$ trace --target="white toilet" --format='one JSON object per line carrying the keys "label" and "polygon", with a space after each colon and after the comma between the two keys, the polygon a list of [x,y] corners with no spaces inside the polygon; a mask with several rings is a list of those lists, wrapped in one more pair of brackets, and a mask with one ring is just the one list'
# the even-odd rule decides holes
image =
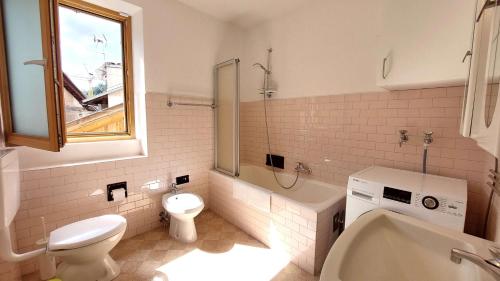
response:
{"label": "white toilet", "polygon": [[62,227],[55,230],[50,233],[49,241],[47,247],[47,254],[53,256],[59,257],[62,261],[57,268],[56,276],[62,280],[67,280],[82,281],[93,280],[106,281],[111,280],[118,276],[120,272],[120,268],[116,262],[109,256],[109,253],[121,239],[126,229],[127,223],[124,217],[117,215],[105,215],[76,222]]}
{"label": "white toilet", "polygon": [[169,233],[171,237],[182,242],[189,243],[197,240],[197,234],[194,219],[204,208],[204,203],[202,198],[196,194],[188,193],[184,193],[176,194],[168,193],[163,196],[162,201],[163,206],[170,215],[170,226]]}
{"label": "white toilet", "polygon": [[22,254],[15,253],[12,248],[12,243],[10,235],[10,226],[20,206],[20,178],[17,151],[9,149],[10,150],[0,150],[0,259],[12,262],[24,261],[41,255],[58,256],[62,261],[58,267],[56,276],[62,280],[69,281],[108,281],[114,279],[120,273],[120,268],[109,255],[110,250],[119,242],[125,231],[127,223],[124,217],[117,215],[106,215],[75,222],[52,231],[46,248],[41,248]]}

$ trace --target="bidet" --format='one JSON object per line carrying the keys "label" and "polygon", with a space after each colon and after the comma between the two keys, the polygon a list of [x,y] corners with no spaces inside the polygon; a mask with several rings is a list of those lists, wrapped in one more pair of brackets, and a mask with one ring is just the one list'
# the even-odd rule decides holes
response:
{"label": "bidet", "polygon": [[168,193],[163,196],[162,201],[163,206],[170,215],[171,216],[170,223],[169,235],[177,240],[188,243],[193,242],[197,240],[197,234],[194,219],[204,208],[204,200],[199,196],[192,193]]}

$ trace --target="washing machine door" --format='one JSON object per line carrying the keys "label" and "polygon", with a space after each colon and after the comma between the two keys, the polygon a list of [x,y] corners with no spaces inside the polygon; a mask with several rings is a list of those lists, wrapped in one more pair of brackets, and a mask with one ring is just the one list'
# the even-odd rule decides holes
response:
{"label": "washing machine door", "polygon": [[359,194],[348,192],[346,203],[346,209],[345,228],[346,228],[362,215],[372,210],[379,208],[378,200],[375,200],[371,197],[367,196],[363,194]]}

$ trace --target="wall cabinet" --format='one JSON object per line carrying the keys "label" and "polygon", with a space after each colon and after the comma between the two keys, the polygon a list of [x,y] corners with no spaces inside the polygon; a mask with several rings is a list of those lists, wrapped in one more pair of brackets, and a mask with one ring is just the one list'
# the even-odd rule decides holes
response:
{"label": "wall cabinet", "polygon": [[390,90],[424,88],[443,86],[462,85],[467,77],[467,63],[462,63],[463,56],[470,48],[473,29],[472,19],[474,15],[476,0],[382,0],[383,10],[379,25],[379,32],[377,48],[377,85]]}
{"label": "wall cabinet", "polygon": [[498,158],[500,149],[500,117],[499,108],[500,108],[498,96],[500,79],[500,46],[499,42],[500,28],[500,3],[496,0],[482,0],[478,1],[474,23],[475,24],[469,75],[464,101],[464,105],[462,113],[461,135],[475,139],[478,145]]}

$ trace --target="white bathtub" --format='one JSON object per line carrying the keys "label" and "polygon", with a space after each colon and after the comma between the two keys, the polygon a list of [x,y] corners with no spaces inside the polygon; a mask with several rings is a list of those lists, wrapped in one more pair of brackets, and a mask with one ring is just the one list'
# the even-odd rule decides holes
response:
{"label": "white bathtub", "polygon": [[[302,176],[300,176],[295,186],[290,189],[284,189],[276,183],[272,170],[268,168],[251,165],[240,165],[240,176],[236,179],[252,185],[256,188],[264,188],[272,192],[274,196],[281,196],[287,199],[292,200],[302,206],[318,212],[322,211],[340,200],[345,200],[346,194],[346,187],[338,186],[310,179],[306,179]],[[277,177],[282,184],[286,186],[290,185],[295,180],[295,175],[276,172]]]}
{"label": "white bathtub", "polygon": [[[289,255],[291,261],[310,273],[318,274],[329,250],[339,234],[339,228],[334,228],[336,218],[340,217],[345,208],[346,188],[300,177],[296,185],[291,189],[287,190],[282,188],[276,183],[271,170],[267,168],[243,164],[240,168],[240,177],[234,178],[212,170],[209,175],[209,189],[210,195],[209,208],[213,211],[270,247],[286,251]],[[234,188],[240,185],[256,190],[266,198],[266,193],[270,206],[266,210],[233,195]],[[287,185],[294,181],[295,175],[285,174],[278,174],[279,181]]]}

